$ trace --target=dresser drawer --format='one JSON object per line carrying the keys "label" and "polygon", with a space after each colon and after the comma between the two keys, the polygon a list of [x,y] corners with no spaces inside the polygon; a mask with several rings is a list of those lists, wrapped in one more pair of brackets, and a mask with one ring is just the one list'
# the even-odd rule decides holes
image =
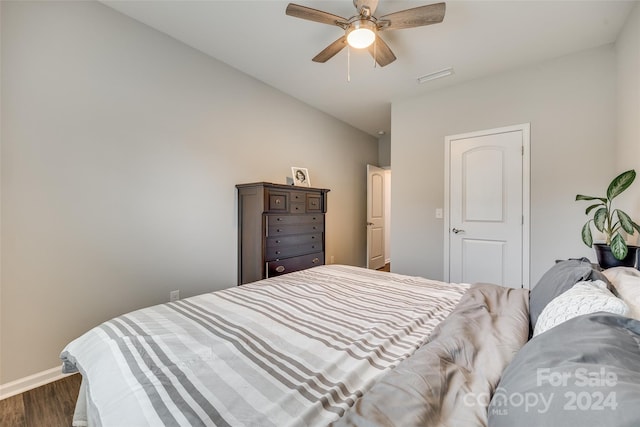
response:
{"label": "dresser drawer", "polygon": [[305,269],[324,264],[324,252],[318,252],[316,253],[290,258],[269,262],[266,263],[267,277],[271,277]]}
{"label": "dresser drawer", "polygon": [[286,236],[282,236],[268,237],[266,240],[266,248],[281,248],[287,246],[291,246],[311,244],[315,243],[321,246],[322,242],[322,233],[316,233],[312,234],[294,235]]}
{"label": "dresser drawer", "polygon": [[306,201],[306,212],[323,212],[323,197],[319,195],[315,194],[307,194]]}
{"label": "dresser drawer", "polygon": [[285,192],[277,193],[273,192],[269,192],[267,200],[268,202],[268,210],[272,212],[288,212],[289,206],[289,194]]}
{"label": "dresser drawer", "polygon": [[320,241],[316,243],[311,243],[300,245],[291,246],[275,247],[268,247],[266,250],[265,257],[266,261],[274,261],[280,259],[294,257],[298,256],[317,252],[322,250],[322,245]]}
{"label": "dresser drawer", "polygon": [[291,202],[292,203],[300,203],[304,205],[306,202],[306,192],[302,191],[296,191],[294,190],[290,192]]}
{"label": "dresser drawer", "polygon": [[286,224],[271,226],[267,228],[267,236],[271,237],[283,235],[302,234],[316,233],[320,233],[324,231],[324,227],[322,223],[310,223],[306,224],[292,224],[290,225]]}
{"label": "dresser drawer", "polygon": [[290,207],[290,212],[294,214],[303,214],[306,212],[305,203],[303,202],[297,203],[299,202],[291,202]]}
{"label": "dresser drawer", "polygon": [[267,227],[273,227],[279,225],[287,225],[312,224],[323,224],[324,214],[317,214],[315,215],[266,215],[266,219]]}

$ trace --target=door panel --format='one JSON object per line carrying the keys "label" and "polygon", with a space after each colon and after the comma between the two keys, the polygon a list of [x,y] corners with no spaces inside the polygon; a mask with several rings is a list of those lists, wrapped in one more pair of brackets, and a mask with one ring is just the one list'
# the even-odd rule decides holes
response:
{"label": "door panel", "polygon": [[464,221],[490,221],[501,222],[504,218],[504,204],[506,195],[504,191],[504,153],[501,147],[482,147],[476,149],[472,149],[462,154],[464,180],[462,184],[463,210]]}
{"label": "door panel", "polygon": [[497,130],[468,136],[451,137],[447,138],[449,153],[448,266],[449,282],[486,282],[518,288],[523,286],[523,159],[523,130],[506,131]]}
{"label": "door panel", "polygon": [[471,239],[467,239],[463,238],[461,242],[462,248],[462,264],[463,268],[461,282],[480,282],[501,284],[505,282],[504,271],[506,263],[505,256],[506,242],[502,241],[498,241]]}

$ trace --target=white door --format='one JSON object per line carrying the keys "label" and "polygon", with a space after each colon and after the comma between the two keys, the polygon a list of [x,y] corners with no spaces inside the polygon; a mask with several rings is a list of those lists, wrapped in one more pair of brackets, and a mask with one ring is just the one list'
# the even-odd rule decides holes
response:
{"label": "white door", "polygon": [[385,170],[372,165],[367,165],[367,268],[376,269],[383,267],[385,264],[385,196],[384,192],[385,184]]}
{"label": "white door", "polygon": [[529,124],[446,137],[448,175],[445,179],[448,186],[444,192],[448,196],[445,237],[445,276],[449,282],[486,282],[514,288],[529,287],[528,213],[529,181]]}

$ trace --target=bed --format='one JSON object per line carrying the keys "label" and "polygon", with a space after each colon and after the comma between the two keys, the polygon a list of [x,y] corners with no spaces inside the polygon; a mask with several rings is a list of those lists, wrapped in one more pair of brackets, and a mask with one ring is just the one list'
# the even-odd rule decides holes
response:
{"label": "bed", "polygon": [[[497,392],[504,392],[503,375],[531,341],[529,290],[505,288],[489,284],[456,284],[341,265],[327,265],[135,311],[105,322],[68,344],[61,354],[64,373],[81,372],[83,379],[74,417],[74,426],[361,426],[482,426],[514,423],[507,413],[518,412],[492,399]],[[508,377],[512,395],[519,380]]]}

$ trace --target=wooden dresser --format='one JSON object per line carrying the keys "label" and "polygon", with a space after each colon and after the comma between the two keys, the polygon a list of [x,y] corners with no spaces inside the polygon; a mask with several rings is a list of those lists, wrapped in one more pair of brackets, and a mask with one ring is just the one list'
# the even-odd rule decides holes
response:
{"label": "wooden dresser", "polygon": [[327,207],[327,189],[309,188],[261,182],[237,185],[238,193],[238,285],[266,278],[325,264],[325,215]]}

